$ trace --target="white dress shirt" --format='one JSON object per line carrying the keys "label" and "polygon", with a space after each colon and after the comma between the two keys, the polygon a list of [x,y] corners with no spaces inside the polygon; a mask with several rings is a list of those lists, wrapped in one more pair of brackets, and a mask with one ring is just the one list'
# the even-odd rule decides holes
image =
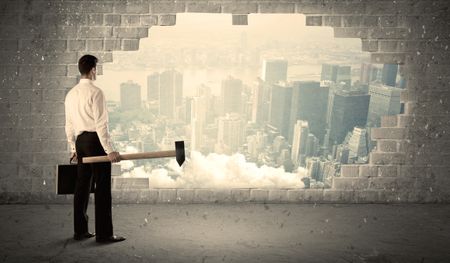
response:
{"label": "white dress shirt", "polygon": [[65,101],[65,130],[70,147],[72,152],[75,152],[75,145],[76,137],[84,131],[97,132],[101,144],[106,153],[110,153],[115,151],[108,130],[108,115],[105,98],[102,90],[94,85],[91,79],[80,79],[79,83],[70,90],[66,96]]}

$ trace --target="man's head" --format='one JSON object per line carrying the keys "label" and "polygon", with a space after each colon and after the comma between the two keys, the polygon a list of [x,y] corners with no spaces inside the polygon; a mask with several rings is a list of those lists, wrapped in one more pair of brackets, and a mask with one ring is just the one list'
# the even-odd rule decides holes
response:
{"label": "man's head", "polygon": [[84,55],[79,59],[78,63],[78,67],[82,77],[84,78],[88,78],[92,80],[96,80],[96,67],[98,60],[95,56],[91,55]]}

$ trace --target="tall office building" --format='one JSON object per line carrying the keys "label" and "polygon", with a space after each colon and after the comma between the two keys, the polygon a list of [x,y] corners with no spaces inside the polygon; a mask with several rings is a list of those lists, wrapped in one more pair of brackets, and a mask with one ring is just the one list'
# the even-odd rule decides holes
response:
{"label": "tall office building", "polygon": [[207,103],[205,95],[200,97],[196,97],[192,98],[191,105],[191,149],[194,150],[199,151],[203,145],[203,133],[206,123]]}
{"label": "tall office building", "polygon": [[242,113],[242,97],[243,85],[242,80],[234,78],[230,76],[226,80],[222,80],[221,87],[221,102],[222,100],[221,109],[221,115],[225,115],[227,113]]}
{"label": "tall office building", "polygon": [[255,81],[252,96],[252,116],[251,120],[258,125],[261,125],[268,121],[270,99],[270,85],[266,83],[259,78]]}
{"label": "tall office building", "polygon": [[376,80],[378,75],[379,67],[378,69],[375,65],[368,63],[363,63],[361,64],[360,75],[360,83],[364,85],[368,85],[371,82]]}
{"label": "tall office building", "polygon": [[368,154],[368,140],[367,133],[366,129],[358,127],[354,127],[353,131],[348,144],[349,150],[349,158],[359,158],[366,157]]}
{"label": "tall office building", "polygon": [[328,64],[322,64],[321,75],[321,81],[329,81],[336,82],[338,69],[339,67],[338,65]]}
{"label": "tall office building", "polygon": [[382,84],[389,86],[395,87],[396,85],[396,80],[398,69],[398,65],[396,64],[385,64],[383,65],[382,74]]}
{"label": "tall office building", "polygon": [[269,109],[269,123],[273,126],[278,129],[282,136],[286,138],[288,137],[289,129],[290,116],[292,96],[292,85],[285,82],[277,84],[272,84],[271,97]]}
{"label": "tall office building", "polygon": [[306,162],[307,176],[318,181],[321,181],[322,176],[320,174],[320,162],[319,158],[315,157],[317,158],[312,157],[314,158],[308,158]]}
{"label": "tall office building", "polygon": [[326,124],[326,115],[328,103],[329,87],[327,86],[320,86],[320,82],[310,81],[295,81],[293,85],[292,97],[289,126],[289,132],[288,136],[289,142],[292,142],[294,126],[297,120],[306,120],[309,125],[310,132],[314,134],[319,140],[323,140],[325,134]]}
{"label": "tall office building", "polygon": [[331,145],[343,143],[342,142],[349,131],[352,131],[355,126],[366,126],[370,95],[359,92],[339,91],[334,94],[329,126],[330,132],[330,141]]}
{"label": "tall office building", "polygon": [[261,79],[262,77],[262,80],[269,84],[278,83],[276,82],[282,81],[286,81],[287,79],[287,72],[288,64],[287,60],[281,59],[264,59],[263,61]]}
{"label": "tall office building", "polygon": [[291,156],[292,160],[295,165],[299,165],[304,162],[303,161],[306,152],[306,148],[309,132],[309,128],[308,123],[307,121],[297,120],[296,124],[294,126],[293,142],[292,145]]}
{"label": "tall office building", "polygon": [[231,154],[237,152],[239,148],[244,142],[244,134],[245,124],[244,120],[240,116],[240,115],[235,113],[231,113],[219,118],[218,121],[218,134],[217,141],[219,145],[224,145],[226,150],[225,149],[225,153]]}
{"label": "tall office building", "polygon": [[183,77],[181,73],[177,71],[173,70],[169,70],[161,73],[160,75],[159,98],[159,114],[170,118],[174,118],[176,109],[182,102],[183,92],[182,88],[183,82]]}
{"label": "tall office building", "polygon": [[150,101],[159,100],[160,78],[160,74],[156,72],[147,76],[147,101]]}
{"label": "tall office building", "polygon": [[139,109],[141,106],[141,87],[140,85],[129,80],[129,81],[120,84],[120,96],[121,108],[124,110],[128,110]]}
{"label": "tall office building", "polygon": [[337,70],[336,81],[336,83],[343,83],[343,84],[346,88],[350,88],[351,86],[351,66],[339,66]]}
{"label": "tall office building", "polygon": [[377,84],[371,84],[369,88],[370,100],[368,115],[368,120],[369,126],[374,127],[379,127],[381,122],[381,116],[394,115],[399,114],[401,109],[400,94],[402,89],[390,86],[388,86],[376,83]]}

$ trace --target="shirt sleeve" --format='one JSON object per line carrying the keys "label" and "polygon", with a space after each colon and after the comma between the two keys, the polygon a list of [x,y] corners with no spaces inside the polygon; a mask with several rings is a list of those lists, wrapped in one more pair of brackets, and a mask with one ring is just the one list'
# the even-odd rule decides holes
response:
{"label": "shirt sleeve", "polygon": [[71,152],[76,152],[75,144],[73,123],[70,114],[70,106],[66,97],[65,104],[65,131],[67,139],[70,149]]}
{"label": "shirt sleeve", "polygon": [[102,90],[97,90],[93,95],[93,105],[92,103],[93,115],[95,124],[95,128],[102,146],[107,154],[115,151],[110,136],[108,129],[108,115],[105,98]]}

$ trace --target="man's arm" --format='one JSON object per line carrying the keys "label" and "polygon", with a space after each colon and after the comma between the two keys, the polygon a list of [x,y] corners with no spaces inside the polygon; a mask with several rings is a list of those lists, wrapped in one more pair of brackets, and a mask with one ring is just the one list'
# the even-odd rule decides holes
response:
{"label": "man's arm", "polygon": [[71,153],[72,153],[76,152],[75,143],[74,137],[75,137],[74,131],[73,124],[70,114],[70,110],[71,110],[68,102],[66,98],[65,103],[65,130],[67,138],[68,143],[70,148]]}
{"label": "man's arm", "polygon": [[105,98],[103,93],[100,89],[93,94],[93,104],[92,106],[95,124],[96,131],[100,140],[102,146],[107,154],[115,152],[110,136],[108,129],[108,115]]}

